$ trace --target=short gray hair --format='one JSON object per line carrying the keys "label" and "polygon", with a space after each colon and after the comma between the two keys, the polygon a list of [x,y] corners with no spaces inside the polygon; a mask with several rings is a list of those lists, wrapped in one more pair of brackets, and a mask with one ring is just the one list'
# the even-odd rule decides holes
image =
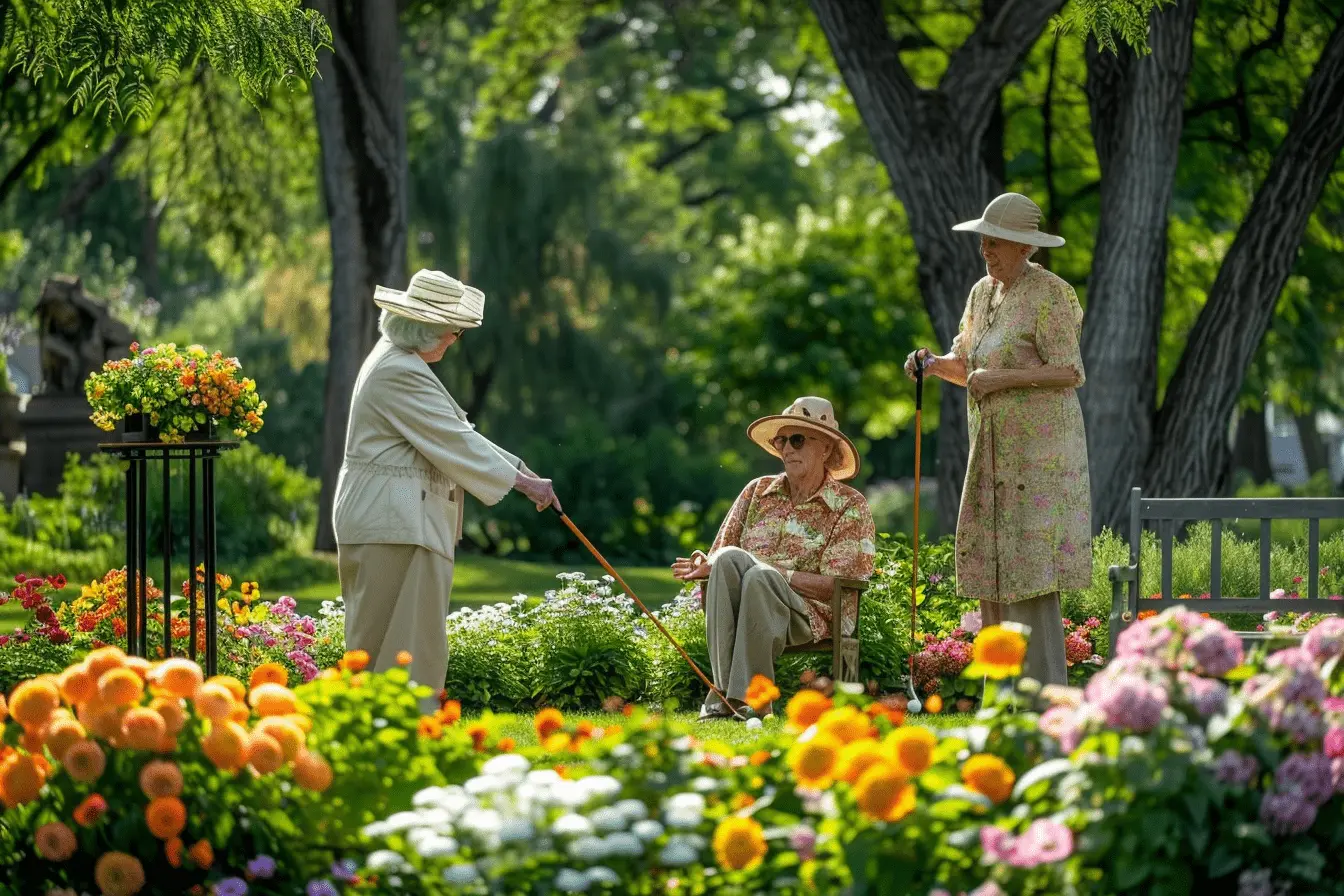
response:
{"label": "short gray hair", "polygon": [[423,322],[404,317],[383,308],[378,325],[381,333],[399,348],[411,352],[425,352],[436,348],[446,335],[451,332],[457,332],[458,328],[451,325]]}

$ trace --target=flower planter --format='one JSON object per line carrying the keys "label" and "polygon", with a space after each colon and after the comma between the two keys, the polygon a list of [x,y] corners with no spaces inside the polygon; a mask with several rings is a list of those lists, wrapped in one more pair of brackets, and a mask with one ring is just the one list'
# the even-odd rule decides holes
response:
{"label": "flower planter", "polygon": [[158,437],[157,428],[152,425],[145,414],[131,414],[126,416],[122,422],[121,437],[122,442],[145,442],[156,441]]}
{"label": "flower planter", "polygon": [[204,423],[199,425],[194,429],[183,436],[186,442],[204,442],[215,441],[217,437],[216,427],[213,419],[209,419]]}

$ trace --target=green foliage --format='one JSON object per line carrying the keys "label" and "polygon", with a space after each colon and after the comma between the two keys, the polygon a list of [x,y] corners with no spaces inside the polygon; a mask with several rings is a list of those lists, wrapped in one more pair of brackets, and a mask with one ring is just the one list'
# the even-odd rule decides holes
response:
{"label": "green foliage", "polygon": [[10,635],[6,636],[6,642],[0,646],[0,691],[8,695],[19,682],[43,675],[59,673],[74,662],[74,653],[69,644],[56,645],[42,637],[24,638]]}
{"label": "green foliage", "polygon": [[303,84],[315,74],[317,50],[330,46],[331,29],[316,11],[304,9],[298,0],[204,0],[187,5],[140,0],[110,4],[80,0],[11,0],[3,22],[6,54],[30,78],[40,83],[48,78],[70,89],[76,111],[87,106],[111,119],[150,114],[158,84],[194,67],[203,58],[215,69],[237,79],[245,95],[255,102],[278,83]]}
{"label": "green foliage", "polygon": [[1062,14],[1053,20],[1054,27],[1061,33],[1079,28],[1085,37],[1094,37],[1100,46],[1112,52],[1118,52],[1117,39],[1145,56],[1151,52],[1147,42],[1150,18],[1154,11],[1171,4],[1174,0],[1073,0]]}

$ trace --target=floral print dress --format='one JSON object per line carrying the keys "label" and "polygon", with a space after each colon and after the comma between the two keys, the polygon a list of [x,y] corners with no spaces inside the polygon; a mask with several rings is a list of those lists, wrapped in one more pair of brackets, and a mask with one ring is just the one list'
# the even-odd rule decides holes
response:
{"label": "floral print dress", "polygon": [[[956,535],[956,570],[958,590],[963,596],[1008,604],[1053,592],[1089,587],[1092,576],[1090,489],[1085,427],[1075,387],[1004,389],[977,401],[968,395],[970,452]],[[1082,310],[1072,286],[1035,263],[1031,263],[1006,293],[993,278],[983,278],[972,290],[951,352],[965,362],[968,374],[977,369],[1026,369],[1045,366],[1074,368],[1079,387],[1085,380],[1079,345]]]}

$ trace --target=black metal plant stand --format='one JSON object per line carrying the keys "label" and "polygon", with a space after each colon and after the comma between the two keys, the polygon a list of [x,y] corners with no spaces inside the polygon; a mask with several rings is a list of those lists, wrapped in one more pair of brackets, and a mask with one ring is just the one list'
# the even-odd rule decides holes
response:
{"label": "black metal plant stand", "polygon": [[[173,538],[171,515],[171,462],[185,461],[188,471],[187,493],[188,511],[188,594],[189,628],[187,656],[197,662],[198,608],[196,573],[198,561],[204,564],[205,655],[203,665],[207,675],[217,674],[217,618],[214,608],[216,565],[215,462],[223,452],[239,446],[236,441],[188,441],[170,444],[158,441],[128,441],[99,444],[100,450],[128,462],[125,474],[126,554],[126,649],[129,654],[148,658],[148,571],[149,567],[148,498],[152,460],[161,466],[162,545],[163,657],[174,656],[171,619]],[[198,471],[200,483],[198,502]]]}

